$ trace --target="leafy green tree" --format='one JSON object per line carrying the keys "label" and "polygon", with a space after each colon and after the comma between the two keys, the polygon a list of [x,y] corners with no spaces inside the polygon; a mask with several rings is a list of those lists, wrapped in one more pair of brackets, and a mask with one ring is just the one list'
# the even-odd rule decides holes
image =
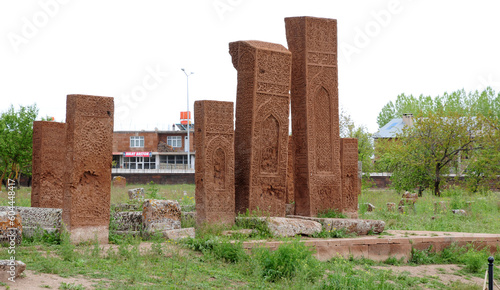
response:
{"label": "leafy green tree", "polygon": [[[16,111],[12,105],[8,110],[0,115],[0,169],[1,171],[0,182],[8,178],[18,180],[20,173],[31,175],[32,148],[33,122],[36,118],[38,113],[38,109],[35,104],[31,106],[22,106]],[[1,191],[1,183],[0,188]]]}
{"label": "leafy green tree", "polygon": [[420,194],[424,188],[432,188],[435,195],[439,196],[442,184],[442,175],[449,173],[461,155],[476,155],[490,148],[492,144],[497,144],[499,140],[492,140],[490,132],[494,132],[489,124],[493,120],[480,115],[474,115],[470,112],[457,113],[452,111],[447,112],[441,110],[436,113],[430,112],[426,117],[415,119],[413,127],[405,127],[393,142],[389,142],[385,151],[380,160],[383,166],[386,166],[387,170],[393,173],[391,179],[396,189],[403,190],[410,190],[418,186]]}
{"label": "leafy green tree", "polygon": [[500,93],[496,95],[495,91],[488,87],[483,92],[475,91],[467,94],[463,89],[450,93],[445,93],[441,96],[433,97],[421,95],[418,97],[411,95],[400,94],[394,102],[391,101],[383,107],[377,118],[377,123],[380,128],[395,118],[400,118],[405,113],[411,113],[417,118],[426,116],[431,113],[451,114],[456,113],[462,114],[469,113],[473,115],[481,115],[491,117],[493,116],[500,117]]}

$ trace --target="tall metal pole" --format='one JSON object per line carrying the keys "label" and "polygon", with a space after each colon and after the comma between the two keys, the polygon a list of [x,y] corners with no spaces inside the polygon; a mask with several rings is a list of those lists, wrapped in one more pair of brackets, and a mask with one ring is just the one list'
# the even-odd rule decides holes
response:
{"label": "tall metal pole", "polygon": [[489,264],[488,265],[488,288],[489,290],[493,290],[494,281],[493,278],[493,267],[494,257],[492,256],[491,255],[488,259]]}
{"label": "tall metal pole", "polygon": [[193,74],[193,72],[187,73],[184,68],[180,69],[183,71],[186,76],[187,84],[187,90],[186,88],[187,94],[187,113],[188,117],[187,128],[187,150],[188,148],[187,155],[188,169],[191,169],[190,152],[190,121],[189,102],[189,76]]}

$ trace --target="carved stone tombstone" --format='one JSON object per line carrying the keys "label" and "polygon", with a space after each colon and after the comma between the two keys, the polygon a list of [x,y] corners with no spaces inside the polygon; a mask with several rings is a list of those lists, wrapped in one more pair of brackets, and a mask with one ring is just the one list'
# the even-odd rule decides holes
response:
{"label": "carved stone tombstone", "polygon": [[194,105],[195,131],[196,166],[195,175],[196,189],[195,193],[197,220],[197,224],[219,222],[229,224],[233,224],[235,220],[235,201],[234,178],[234,123],[233,102],[209,101],[196,101]]}
{"label": "carved stone tombstone", "polygon": [[342,212],[351,218],[358,218],[358,195],[359,191],[358,172],[358,140],[355,138],[340,138],[340,150],[341,176],[342,194]]}
{"label": "carved stone tombstone", "polygon": [[66,172],[65,177],[63,207],[63,220],[70,233],[71,241],[75,243],[97,239],[101,243],[108,243],[108,239],[110,215],[110,201],[111,179],[112,147],[114,104],[113,98],[82,95],[67,95],[67,102],[66,117],[67,129]]}
{"label": "carved stone tombstone", "polygon": [[63,197],[65,162],[66,124],[62,123],[45,121],[35,121],[33,125],[32,182],[31,207],[56,208],[63,208]]}
{"label": "carved stone tombstone", "polygon": [[328,209],[342,209],[342,199],[340,185],[340,152],[338,102],[337,41],[337,25],[336,20],[310,17],[294,17],[285,19],[286,31],[288,45],[293,57],[291,99],[292,121],[292,135],[295,147],[294,158],[294,185],[296,208],[296,215],[315,216],[320,211]]}
{"label": "carved stone tombstone", "polygon": [[235,143],[235,175],[236,211],[242,213],[248,209],[252,211],[258,209],[273,216],[285,216],[287,156],[288,152],[288,129],[290,77],[291,71],[291,53],[282,45],[258,41],[238,41],[229,44],[233,64],[238,72],[238,80],[236,110]]}

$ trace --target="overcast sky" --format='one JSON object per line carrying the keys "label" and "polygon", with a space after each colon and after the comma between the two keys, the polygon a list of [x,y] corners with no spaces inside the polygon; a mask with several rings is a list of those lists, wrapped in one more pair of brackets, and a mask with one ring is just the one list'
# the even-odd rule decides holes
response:
{"label": "overcast sky", "polygon": [[16,106],[37,103],[41,116],[54,116],[57,121],[65,122],[65,102],[67,94],[86,94],[115,97],[115,130],[168,129],[168,125],[179,122],[179,112],[186,110],[186,77],[180,68],[195,72],[189,78],[189,106],[192,111],[194,100],[236,101],[236,73],[228,51],[228,42],[240,40],[260,40],[286,45],[284,18],[292,16],[312,16],[338,19],[339,103],[352,117],[357,125],[365,125],[371,133],[377,131],[376,117],[384,105],[401,93],[434,96],[460,89],[471,91],[491,86],[498,92],[500,88],[500,1],[436,1],[410,0],[322,1],[199,0],[184,1],[148,0],[136,1],[50,0],[30,1],[2,0],[0,7],[0,113],[12,104]]}

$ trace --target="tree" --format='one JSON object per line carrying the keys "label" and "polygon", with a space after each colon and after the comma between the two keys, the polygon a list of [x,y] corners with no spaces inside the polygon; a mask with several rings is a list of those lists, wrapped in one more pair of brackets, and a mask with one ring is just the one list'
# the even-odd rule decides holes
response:
{"label": "tree", "polygon": [[401,133],[397,135],[397,140],[390,142],[380,160],[393,174],[391,178],[397,189],[410,190],[415,187],[419,187],[419,192],[428,187],[432,188],[435,195],[439,196],[442,184],[442,175],[448,173],[461,155],[479,154],[485,150],[491,149],[491,144],[497,144],[499,140],[492,140],[490,120],[481,115],[473,115],[470,111],[463,114],[441,110],[436,113],[431,112],[425,117],[416,119],[413,127],[405,127]]}
{"label": "tree", "polygon": [[418,98],[411,95],[400,94],[394,103],[391,101],[383,107],[377,118],[377,122],[380,128],[395,118],[400,118],[405,113],[411,113],[417,118],[426,116],[431,113],[436,113],[438,112],[446,114],[456,113],[463,114],[467,112],[473,115],[481,115],[491,117],[493,116],[500,117],[500,93],[496,95],[495,91],[489,87],[481,92],[475,91],[467,94],[463,89],[450,93],[445,93],[441,96],[433,97],[420,95]]}
{"label": "tree", "polygon": [[[31,106],[20,106],[19,110],[15,111],[12,105],[8,110],[0,115],[0,158],[1,172],[0,181],[4,181],[7,178],[18,180],[20,173],[31,175],[32,147],[33,123],[38,113],[38,109],[35,104]],[[0,188],[1,191],[1,183]]]}

